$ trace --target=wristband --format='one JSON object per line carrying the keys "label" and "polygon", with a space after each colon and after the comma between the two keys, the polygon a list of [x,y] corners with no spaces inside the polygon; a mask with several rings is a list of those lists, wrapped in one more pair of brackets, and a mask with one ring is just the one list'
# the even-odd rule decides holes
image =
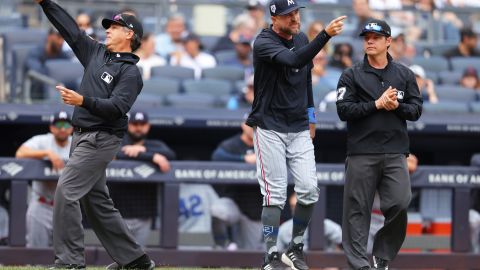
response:
{"label": "wristband", "polygon": [[307,109],[309,121],[309,123],[314,124],[318,123],[317,122],[316,118],[315,109],[314,107],[311,107],[307,108]]}

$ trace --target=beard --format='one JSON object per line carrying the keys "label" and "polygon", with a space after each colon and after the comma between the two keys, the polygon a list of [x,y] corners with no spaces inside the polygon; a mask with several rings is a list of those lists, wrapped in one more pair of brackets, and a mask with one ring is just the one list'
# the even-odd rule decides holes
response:
{"label": "beard", "polygon": [[128,132],[128,135],[131,140],[133,143],[137,143],[146,139],[147,135],[147,134],[136,133],[132,133]]}
{"label": "beard", "polygon": [[278,30],[281,32],[287,35],[294,35],[299,33],[300,26],[300,24],[298,29],[294,29],[287,27],[282,27]]}

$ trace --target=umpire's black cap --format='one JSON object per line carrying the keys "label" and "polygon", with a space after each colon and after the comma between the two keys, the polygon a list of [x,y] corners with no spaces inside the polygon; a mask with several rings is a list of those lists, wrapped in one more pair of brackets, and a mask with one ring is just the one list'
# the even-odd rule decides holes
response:
{"label": "umpire's black cap", "polygon": [[297,4],[297,0],[271,0],[269,5],[270,13],[271,16],[284,15],[289,13],[300,8],[304,8],[304,6],[301,6]]}
{"label": "umpire's black cap", "polygon": [[367,33],[371,32],[379,34],[388,37],[392,36],[391,35],[391,29],[390,27],[385,21],[377,19],[371,19],[366,23],[361,32],[358,36],[363,36]]}
{"label": "umpire's black cap", "polygon": [[118,14],[113,17],[113,19],[109,19],[105,18],[102,21],[102,25],[106,30],[110,27],[112,23],[116,23],[126,27],[132,30],[137,36],[140,40],[143,36],[143,27],[142,25],[135,16],[126,14],[122,13],[124,14]]}

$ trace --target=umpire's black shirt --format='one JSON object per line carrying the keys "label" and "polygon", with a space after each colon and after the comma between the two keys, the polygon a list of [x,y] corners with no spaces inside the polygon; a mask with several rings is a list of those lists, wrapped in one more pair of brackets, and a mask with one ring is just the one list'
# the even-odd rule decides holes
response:
{"label": "umpire's black shirt", "polygon": [[58,5],[50,0],[44,0],[41,5],[47,17],[65,39],[85,69],[81,85],[77,91],[84,99],[82,106],[75,106],[72,121],[73,126],[91,130],[104,130],[121,137],[127,129],[127,118],[126,114],[130,109],[143,86],[141,75],[136,65],[139,59],[136,55],[129,53],[123,53],[109,52],[104,45],[92,39],[83,31],[79,29],[74,19]]}
{"label": "umpire's black shirt", "polygon": [[283,133],[304,131],[308,129],[308,120],[307,107],[313,107],[312,82],[311,78],[312,60],[328,41],[330,37],[323,30],[310,44],[305,34],[301,32],[288,41],[274,32],[271,27],[262,31],[257,37],[253,45],[254,68],[254,99],[251,112],[246,122],[251,127],[257,126],[263,129],[272,130]]}
{"label": "umpire's black shirt", "polygon": [[[342,121],[347,121],[347,155],[362,154],[388,154],[409,153],[409,141],[406,120],[415,121],[419,119],[421,115],[423,101],[413,73],[408,67],[392,61],[391,55],[387,55],[388,63],[384,69],[374,69],[368,62],[366,54],[364,60],[357,63],[343,72],[340,78],[337,89],[337,113]],[[393,111],[377,110],[375,100],[379,98],[390,85],[398,90],[398,96],[399,107]]]}

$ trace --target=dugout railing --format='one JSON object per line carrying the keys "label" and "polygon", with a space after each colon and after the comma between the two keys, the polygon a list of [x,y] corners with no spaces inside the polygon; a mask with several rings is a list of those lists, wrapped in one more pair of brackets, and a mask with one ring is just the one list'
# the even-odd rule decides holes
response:
{"label": "dugout railing", "polygon": [[[217,250],[177,250],[178,238],[178,195],[180,183],[240,184],[257,185],[255,167],[250,165],[224,162],[190,162],[184,161],[172,162],[172,170],[167,173],[160,173],[152,164],[130,161],[114,161],[109,166],[106,173],[109,181],[157,183],[161,186],[162,198],[160,242],[156,248],[149,248],[149,253],[160,265],[211,267],[257,267],[262,257],[262,252],[239,251],[233,252]],[[401,253],[391,266],[398,268],[428,268],[473,269],[479,267],[480,255],[470,253],[470,238],[468,218],[468,212],[470,204],[470,189],[480,187],[480,168],[467,166],[421,166],[411,177],[412,188],[449,188],[453,190],[452,215],[451,252],[441,254],[429,253]],[[47,162],[27,159],[0,158],[0,181],[10,182],[10,224],[9,247],[0,247],[0,264],[10,265],[15,264],[49,264],[53,259],[52,249],[25,249],[25,215],[27,207],[27,186],[29,180],[49,181],[58,179],[58,174],[53,172]],[[320,196],[310,227],[310,251],[306,252],[311,267],[347,267],[342,252],[324,252],[323,221],[325,217],[326,203],[325,196]],[[343,164],[317,164],[317,175],[320,187],[343,184]],[[87,263],[95,265],[107,264],[111,261],[102,247],[88,247],[86,251]]]}

